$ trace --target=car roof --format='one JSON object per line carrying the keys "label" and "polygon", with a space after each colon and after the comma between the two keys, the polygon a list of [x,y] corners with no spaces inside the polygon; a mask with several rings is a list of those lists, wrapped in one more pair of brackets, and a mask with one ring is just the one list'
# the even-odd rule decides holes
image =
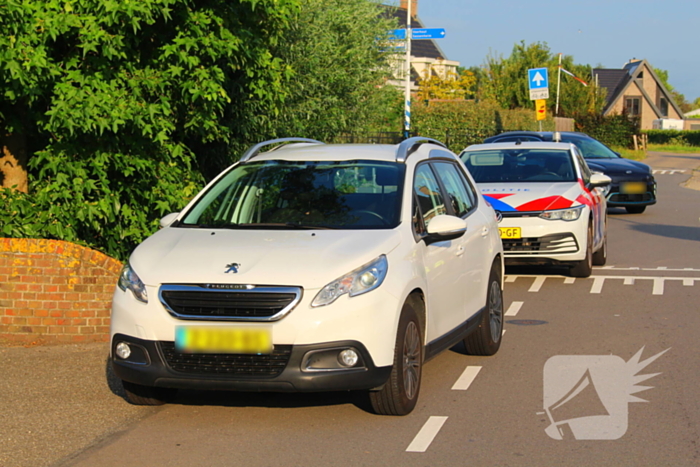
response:
{"label": "car roof", "polygon": [[[529,131],[523,130],[521,131],[509,131],[498,134],[485,139],[484,142],[488,142],[496,140],[503,137],[507,137],[509,138],[521,136],[526,137],[534,137],[541,138],[545,140],[552,140],[556,132],[546,131],[539,132],[537,131]],[[585,133],[579,132],[560,131],[559,134],[563,136],[572,136],[582,138],[594,139]]]}
{"label": "car roof", "polygon": [[440,155],[456,158],[456,155],[437,141],[416,137],[395,145],[387,144],[326,144],[319,142],[297,142],[280,146],[276,146],[265,152],[255,152],[241,161],[245,162],[267,160],[307,161],[336,161],[359,160],[372,160],[399,163],[404,163],[408,158],[421,160],[431,156],[432,151],[440,151]]}
{"label": "car roof", "polygon": [[491,143],[471,145],[465,148],[463,152],[468,151],[478,151],[500,149],[548,149],[571,150],[572,143],[565,143],[545,141],[534,141],[530,142],[513,142]]}

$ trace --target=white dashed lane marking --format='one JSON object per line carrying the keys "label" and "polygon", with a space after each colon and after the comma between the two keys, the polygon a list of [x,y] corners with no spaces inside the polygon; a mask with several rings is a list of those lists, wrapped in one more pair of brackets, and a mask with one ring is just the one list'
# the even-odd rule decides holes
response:
{"label": "white dashed lane marking", "polygon": [[467,366],[463,373],[455,383],[452,388],[452,390],[467,390],[472,383],[475,379],[482,367],[480,366]]}
{"label": "white dashed lane marking", "polygon": [[524,302],[520,301],[513,301],[509,307],[505,314],[505,316],[516,316],[522,306]]}
{"label": "white dashed lane marking", "polygon": [[[696,282],[700,282],[700,277],[674,277],[652,276],[606,276],[591,276],[582,280],[592,280],[593,282],[590,291],[591,294],[598,294],[602,293],[604,284],[608,281],[622,281],[624,285],[637,285],[641,282],[646,281],[652,281],[652,295],[663,295],[666,281],[681,281],[684,286],[694,286]],[[542,286],[548,278],[563,279],[565,284],[574,284],[574,278],[563,278],[560,276],[506,276],[506,282],[514,282],[519,278],[529,278],[534,280],[528,292],[539,292]]]}
{"label": "white dashed lane marking", "polygon": [[431,416],[424,425],[410,444],[406,450],[406,452],[425,452],[428,448],[448,418],[447,416]]}
{"label": "white dashed lane marking", "polygon": [[685,169],[653,169],[653,174],[667,174],[671,175],[687,173]]}

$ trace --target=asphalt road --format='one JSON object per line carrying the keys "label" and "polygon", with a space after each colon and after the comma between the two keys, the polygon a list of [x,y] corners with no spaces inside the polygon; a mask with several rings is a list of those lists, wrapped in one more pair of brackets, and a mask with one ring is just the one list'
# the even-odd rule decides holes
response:
{"label": "asphalt road", "polygon": [[[108,383],[104,368],[106,348],[98,346],[51,351],[51,365],[42,362],[41,349],[4,349],[0,351],[0,408],[11,430],[0,425],[0,465],[120,466],[129,465],[207,466],[408,465],[540,466],[545,465],[655,465],[700,466],[700,356],[696,344],[700,321],[700,192],[684,187],[695,168],[700,166],[700,155],[653,155],[646,161],[657,170],[660,202],[638,216],[619,210],[609,211],[609,254],[607,266],[595,269],[591,278],[572,280],[556,269],[508,269],[505,293],[507,316],[503,346],[495,357],[471,357],[454,348],[426,364],[420,399],[415,411],[407,417],[381,417],[368,413],[362,399],[351,394],[328,393],[312,395],[181,392],[174,404],[155,409],[130,406],[111,391],[119,392],[118,385]],[[5,377],[6,373],[41,385],[58,373],[65,385],[50,392]],[[24,373],[7,363],[9,355],[15,363],[28,359]],[[34,437],[21,431],[29,427],[42,433]]]}

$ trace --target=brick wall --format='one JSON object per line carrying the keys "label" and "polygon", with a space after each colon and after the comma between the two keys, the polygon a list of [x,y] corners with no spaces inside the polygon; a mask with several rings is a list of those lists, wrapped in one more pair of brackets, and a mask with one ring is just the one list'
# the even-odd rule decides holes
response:
{"label": "brick wall", "polygon": [[120,262],[99,252],[67,242],[53,240],[0,238],[0,345],[49,344],[108,341],[111,297],[122,266]]}

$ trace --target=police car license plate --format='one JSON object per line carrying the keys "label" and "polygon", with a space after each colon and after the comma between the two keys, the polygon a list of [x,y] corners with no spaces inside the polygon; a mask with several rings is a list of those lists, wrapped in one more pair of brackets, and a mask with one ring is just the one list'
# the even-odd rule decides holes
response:
{"label": "police car license plate", "polygon": [[521,239],[521,227],[513,227],[503,228],[499,228],[500,236],[503,239]]}
{"label": "police car license plate", "polygon": [[178,351],[185,353],[230,353],[253,354],[270,354],[273,348],[272,339],[272,333],[270,327],[223,327],[201,326],[176,326],[175,344]]}

